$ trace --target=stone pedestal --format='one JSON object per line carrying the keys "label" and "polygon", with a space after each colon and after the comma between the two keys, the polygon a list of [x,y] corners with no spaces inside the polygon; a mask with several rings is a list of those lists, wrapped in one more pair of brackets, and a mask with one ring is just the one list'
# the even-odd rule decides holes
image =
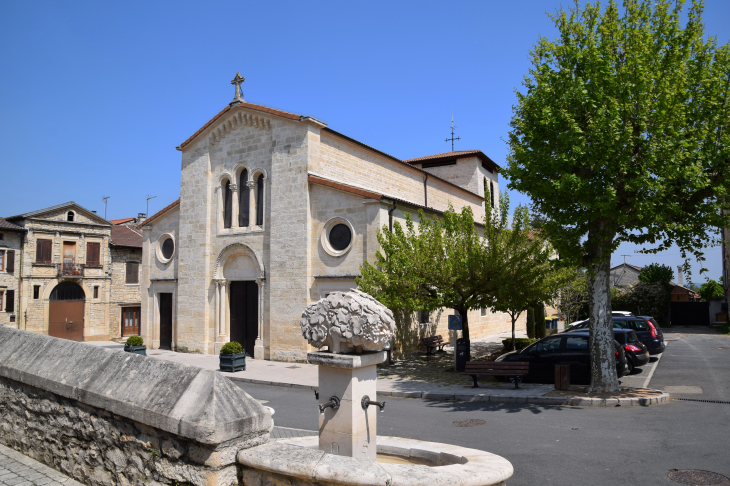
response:
{"label": "stone pedestal", "polygon": [[387,351],[379,351],[360,354],[337,354],[326,352],[316,352],[308,353],[307,358],[309,363],[318,365],[319,391],[318,405],[326,404],[334,396],[340,400],[339,409],[326,408],[324,414],[319,414],[319,449],[328,453],[372,461],[376,460],[376,440],[378,407],[373,405],[364,410],[361,405],[363,396],[367,395],[371,400],[376,401],[377,364],[385,362],[387,358]]}

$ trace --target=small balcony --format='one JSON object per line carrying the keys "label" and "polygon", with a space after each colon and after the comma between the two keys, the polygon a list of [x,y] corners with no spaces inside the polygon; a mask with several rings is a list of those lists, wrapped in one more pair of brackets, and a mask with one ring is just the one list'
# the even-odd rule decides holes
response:
{"label": "small balcony", "polygon": [[62,263],[58,265],[58,276],[62,277],[71,278],[80,278],[84,277],[85,264],[66,263]]}

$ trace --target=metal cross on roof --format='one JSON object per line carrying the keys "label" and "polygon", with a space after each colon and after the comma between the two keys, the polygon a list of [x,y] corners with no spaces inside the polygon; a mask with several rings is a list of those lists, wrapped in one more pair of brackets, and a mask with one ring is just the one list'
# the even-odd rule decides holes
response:
{"label": "metal cross on roof", "polygon": [[231,104],[243,102],[244,101],[242,95],[241,89],[241,85],[246,79],[240,75],[240,72],[237,72],[235,78],[231,82],[231,84],[235,85],[235,93],[234,98]]}
{"label": "metal cross on roof", "polygon": [[454,131],[457,127],[452,123],[454,123],[453,114],[452,116],[451,136],[451,138],[448,138],[444,141],[451,141],[452,145],[452,153],[454,150],[454,141],[456,140],[460,140],[460,137],[458,137],[454,138]]}

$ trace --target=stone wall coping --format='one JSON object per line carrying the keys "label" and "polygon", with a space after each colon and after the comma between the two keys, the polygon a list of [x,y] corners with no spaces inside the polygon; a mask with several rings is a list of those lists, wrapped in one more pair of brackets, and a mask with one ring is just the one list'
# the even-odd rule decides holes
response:
{"label": "stone wall coping", "polygon": [[234,440],[239,441],[269,434],[272,424],[271,414],[267,409],[220,373],[196,367],[47,336],[21,330],[0,326],[0,376],[65,397],[206,445],[215,445]]}
{"label": "stone wall coping", "polygon": [[337,354],[329,352],[309,352],[307,355],[307,363],[322,366],[349,369],[354,369],[384,363],[387,359],[387,351],[364,352],[361,354]]}
{"label": "stone wall coping", "polygon": [[504,484],[513,474],[514,470],[510,462],[500,456],[484,451],[445,444],[394,437],[382,436],[377,437],[377,452],[402,457],[414,457],[440,465],[434,466],[375,463],[331,454],[318,450],[318,436],[283,439],[239,452],[237,461],[245,466],[287,476],[302,478],[311,481],[346,485],[413,486],[426,484],[433,485],[495,486]]}

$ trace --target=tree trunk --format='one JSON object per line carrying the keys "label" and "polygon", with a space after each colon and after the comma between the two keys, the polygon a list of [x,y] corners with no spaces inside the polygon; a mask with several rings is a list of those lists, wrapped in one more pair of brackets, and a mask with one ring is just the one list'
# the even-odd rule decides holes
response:
{"label": "tree trunk", "polygon": [[606,258],[603,262],[593,265],[592,269],[594,274],[589,281],[589,293],[591,297],[589,308],[589,314],[591,334],[589,342],[591,361],[591,384],[589,388],[589,392],[613,392],[618,391],[619,387],[615,361],[615,353],[613,327],[612,321],[609,280],[610,274],[610,259]]}
{"label": "tree trunk", "polygon": [[516,332],[515,330],[516,326],[516,322],[518,315],[516,316],[511,314],[512,328],[512,351],[516,351]]}
{"label": "tree trunk", "polygon": [[[462,337],[468,340],[470,339],[469,335],[468,316],[468,309],[458,308],[456,309],[462,317]],[[456,343],[453,344],[456,346]]]}

